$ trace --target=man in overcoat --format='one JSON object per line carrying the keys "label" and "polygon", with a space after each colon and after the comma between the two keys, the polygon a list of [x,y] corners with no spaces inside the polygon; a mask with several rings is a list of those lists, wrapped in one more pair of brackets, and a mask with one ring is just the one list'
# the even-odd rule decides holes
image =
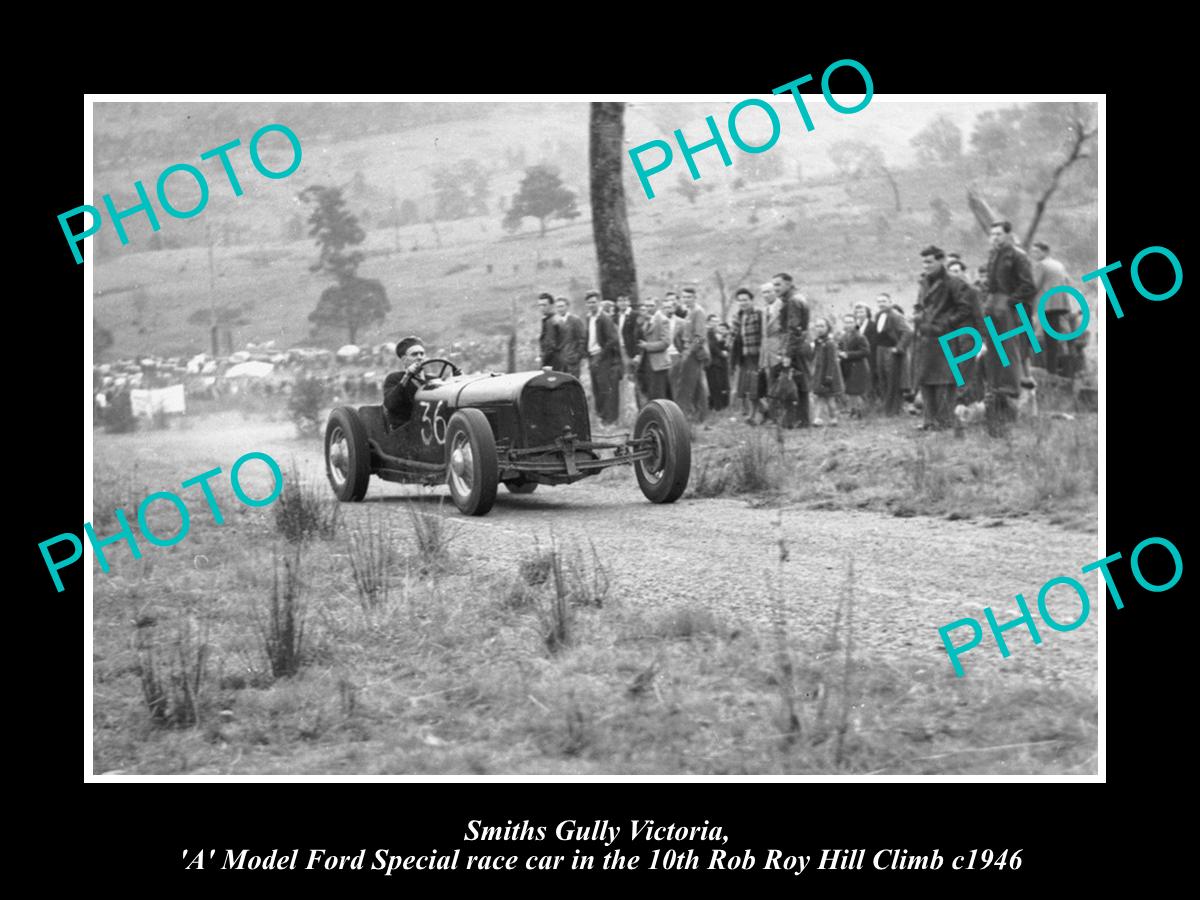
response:
{"label": "man in overcoat", "polygon": [[927,430],[937,430],[952,427],[954,423],[953,405],[956,383],[947,358],[939,342],[940,337],[963,326],[972,324],[972,308],[963,282],[949,276],[945,267],[945,252],[932,245],[921,251],[923,274],[914,311],[915,338],[913,345],[913,381],[920,388],[924,409],[924,421],[920,428]]}

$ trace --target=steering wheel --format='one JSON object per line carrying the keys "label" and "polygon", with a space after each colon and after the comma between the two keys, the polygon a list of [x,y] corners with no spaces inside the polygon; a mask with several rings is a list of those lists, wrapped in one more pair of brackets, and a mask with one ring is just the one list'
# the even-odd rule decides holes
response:
{"label": "steering wheel", "polygon": [[437,376],[432,376],[443,381],[447,370],[449,370],[452,376],[458,376],[462,374],[461,370],[452,362],[443,358],[431,358],[423,361],[418,368],[415,375],[419,375],[423,373],[426,367],[430,367],[438,363],[441,367]]}

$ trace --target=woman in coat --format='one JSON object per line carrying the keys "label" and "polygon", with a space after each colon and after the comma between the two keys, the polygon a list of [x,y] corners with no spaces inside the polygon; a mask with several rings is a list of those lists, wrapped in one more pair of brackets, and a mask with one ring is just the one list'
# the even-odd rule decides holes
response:
{"label": "woman in coat", "polygon": [[871,378],[868,362],[870,350],[867,338],[862,334],[855,314],[847,314],[843,319],[843,330],[839,340],[839,350],[838,355],[843,378],[845,393],[851,417],[856,418],[861,417],[865,397],[870,390]]}
{"label": "woman in coat", "polygon": [[812,425],[828,424],[832,426],[838,425],[837,406],[838,397],[843,393],[844,387],[836,345],[833,337],[829,320],[823,317],[816,319],[814,326],[812,392],[816,401],[816,414]]}

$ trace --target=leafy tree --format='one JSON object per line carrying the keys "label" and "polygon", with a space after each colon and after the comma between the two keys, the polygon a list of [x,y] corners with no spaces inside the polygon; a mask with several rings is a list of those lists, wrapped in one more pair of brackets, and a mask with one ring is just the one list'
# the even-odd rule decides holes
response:
{"label": "leafy tree", "polygon": [[525,176],[503,220],[503,226],[508,230],[516,230],[526,216],[538,219],[540,228],[539,236],[544,236],[547,218],[573,219],[580,216],[576,203],[576,195],[564,187],[558,171],[554,166],[538,165],[526,169]]}
{"label": "leafy tree", "polygon": [[340,283],[355,277],[359,265],[364,258],[363,252],[347,248],[362,243],[365,239],[365,233],[355,216],[346,209],[340,187],[308,186],[298,197],[304,202],[314,203],[314,208],[309,219],[309,235],[314,238],[320,249],[318,261],[309,267],[311,272],[331,274]]}
{"label": "leafy tree", "polygon": [[93,344],[94,354],[96,358],[111,348],[114,342],[114,338],[110,330],[100,325],[93,318]]}
{"label": "leafy tree", "polygon": [[345,327],[351,343],[355,343],[359,328],[384,320],[390,308],[383,285],[377,280],[360,278],[356,271],[365,257],[361,251],[347,249],[364,241],[365,233],[355,216],[346,210],[340,189],[313,185],[300,194],[301,200],[315,204],[310,219],[310,233],[320,248],[319,258],[309,271],[331,274],[337,282],[323,291],[316,307],[307,318],[318,326]]}
{"label": "leafy tree", "polygon": [[469,216],[486,214],[488,210],[489,186],[490,176],[477,160],[468,159],[451,166],[444,167],[435,173],[433,183],[435,198],[435,218],[446,221],[465,218]]}
{"label": "leafy tree", "polygon": [[420,215],[419,210],[416,204],[412,199],[406,198],[401,203],[399,209],[399,225],[404,226],[414,224],[420,222]]}
{"label": "leafy tree", "polygon": [[961,157],[963,136],[960,128],[945,115],[939,115],[914,136],[910,142],[917,152],[917,161],[923,165],[952,163]]}
{"label": "leafy tree", "polygon": [[358,329],[383,321],[391,308],[381,281],[354,276],[349,279],[326,288],[322,293],[317,306],[308,317],[309,321],[319,326],[347,329],[349,344],[357,343]]}
{"label": "leafy tree", "polygon": [[470,204],[473,215],[485,215],[488,211],[488,199],[490,195],[490,176],[477,160],[469,159],[459,164],[459,175],[464,185],[470,188]]}
{"label": "leafy tree", "polygon": [[445,221],[466,218],[472,209],[470,199],[460,179],[457,169],[448,167],[437,171],[433,178],[433,189],[435,197],[434,218]]}
{"label": "leafy tree", "polygon": [[996,174],[1002,162],[1010,159],[1017,142],[1016,128],[1022,116],[1021,108],[1013,107],[1008,109],[984,111],[977,118],[970,139],[970,143],[974,154],[985,163],[987,174]]}

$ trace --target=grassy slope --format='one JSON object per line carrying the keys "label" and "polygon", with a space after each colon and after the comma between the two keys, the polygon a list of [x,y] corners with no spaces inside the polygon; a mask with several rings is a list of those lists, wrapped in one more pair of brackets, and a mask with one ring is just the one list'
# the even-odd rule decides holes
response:
{"label": "grassy slope", "polygon": [[[383,215],[393,195],[418,198],[427,209],[430,176],[438,164],[473,154],[490,162],[489,148],[522,141],[519,122],[544,142],[563,142],[569,184],[586,196],[585,106],[564,104],[548,109],[507,110],[484,122],[453,122],[415,129],[410,133],[346,139],[306,149],[304,168],[290,179],[272,182],[247,176],[243,198],[224,198],[217,186],[206,212],[188,221],[164,219],[164,229],[198,246],[149,252],[149,230],[140,219],[130,221],[131,244],[110,254],[96,269],[96,320],[115,334],[111,356],[185,353],[207,348],[205,328],[186,323],[189,314],[209,307],[209,273],[203,237],[205,226],[241,228],[240,244],[216,247],[216,303],[248,305],[251,324],[237,329],[236,342],[275,340],[283,346],[304,341],[310,332],[306,317],[326,283],[307,272],[316,250],[310,240],[283,242],[283,223],[291,214],[307,214],[294,197],[308,183],[349,183],[354,172],[363,172],[367,187],[347,194],[351,210]],[[909,168],[898,173],[905,211],[897,214],[882,178],[847,188],[822,173],[829,140],[856,136],[845,119],[800,139],[783,140],[771,152],[787,157],[784,180],[735,189],[741,155],[728,170],[701,158],[703,191],[693,206],[675,189],[675,168],[656,178],[657,197],[648,201],[640,192],[629,196],[630,220],[642,289],[657,293],[684,280],[698,282],[716,306],[714,272],[755,285],[782,268],[795,273],[803,289],[829,312],[840,312],[883,289],[911,306],[919,264],[915,252],[932,239],[964,253],[972,264],[985,258],[985,241],[964,207],[968,180],[996,201],[1010,195],[1012,177],[983,178],[965,171]],[[383,280],[394,308],[386,322],[359,337],[366,344],[418,329],[432,342],[489,336],[509,321],[512,300],[518,300],[523,345],[532,342],[536,333],[532,299],[536,290],[549,289],[579,298],[594,283],[595,263],[587,204],[580,219],[558,224],[541,240],[531,219],[516,237],[502,232],[499,213],[453,222],[413,225],[398,230],[369,228],[362,274]],[[1041,233],[1067,250],[1067,263],[1078,272],[1095,264],[1087,235],[1094,222],[1094,205],[1054,205]],[[630,109],[630,140],[654,137],[664,121],[698,112],[690,107]],[[143,162],[97,173],[97,186],[125,184],[152,176]],[[942,196],[954,211],[954,222],[942,235],[932,229],[929,201]],[[515,192],[519,170],[493,176],[492,199]],[[1011,215],[1030,212],[1030,197],[1014,194]],[[797,161],[809,176],[802,188],[793,175]],[[562,268],[537,269],[538,259],[562,261]],[[328,333],[321,342],[337,347],[345,335]],[[529,162],[538,159],[535,140]]]}

